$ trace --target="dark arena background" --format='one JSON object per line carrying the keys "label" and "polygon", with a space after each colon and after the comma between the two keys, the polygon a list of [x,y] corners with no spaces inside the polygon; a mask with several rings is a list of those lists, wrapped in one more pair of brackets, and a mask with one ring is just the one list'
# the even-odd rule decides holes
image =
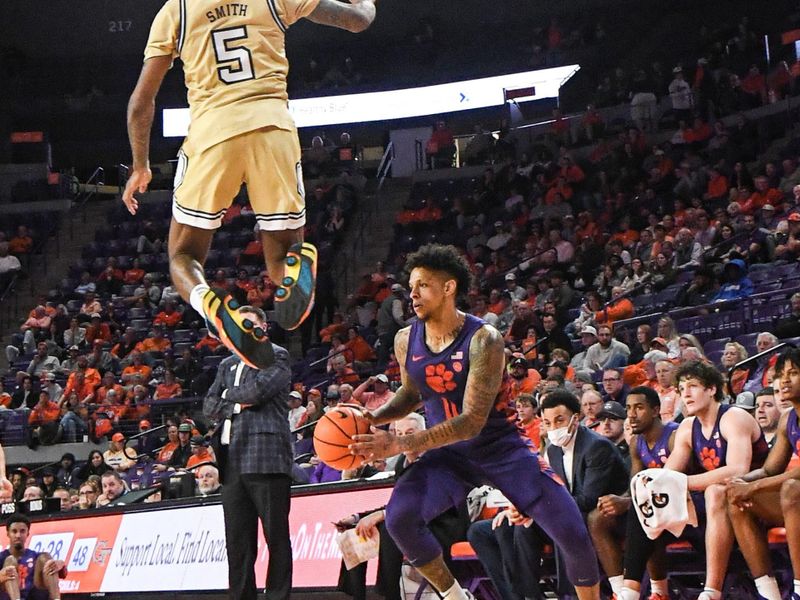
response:
{"label": "dark arena background", "polygon": [[[596,524],[606,498],[628,509],[630,472],[652,466],[640,457],[629,393],[637,385],[655,389],[661,404],[647,424],[695,418],[678,393],[675,373],[694,360],[712,366],[723,377],[721,405],[732,405],[779,450],[773,463],[790,472],[799,458],[786,433],[796,420],[790,384],[774,372],[777,358],[800,342],[800,6],[797,2],[573,0],[547,3],[530,0],[378,0],[375,23],[358,35],[301,20],[286,32],[289,108],[299,130],[306,211],[305,237],[319,249],[315,309],[298,330],[286,331],[275,322],[275,283],[268,277],[246,185],[232,199],[203,266],[210,285],[266,312],[272,340],[290,351],[292,376],[289,418],[294,450],[291,525],[294,564],[292,598],[436,598],[434,591],[398,551],[379,559],[347,572],[334,524],[355,514],[364,519],[387,504],[402,456],[341,473],[318,461],[313,446],[314,422],[338,403],[359,403],[371,411],[388,401],[401,384],[393,334],[415,319],[405,258],[426,243],[454,245],[471,268],[472,284],[459,298],[460,309],[484,319],[504,336],[507,360],[504,384],[510,419],[551,464],[564,453],[551,443],[540,401],[552,389],[567,389],[581,404],[579,435],[613,446],[613,458],[586,458],[590,475],[566,476],[597,548],[603,599],[617,591],[625,519],[605,530]],[[133,217],[120,200],[132,165],[125,112],[161,0],[10,0],[0,27],[0,437],[13,490],[0,488],[0,515],[23,511],[33,521],[27,546],[66,562],[62,597],[227,598],[227,554],[213,429],[202,408],[220,364],[230,353],[170,281],[167,247],[177,156],[190,121],[182,65],[177,59],[157,95],[150,150],[153,179]],[[501,493],[479,488],[438,535],[457,580],[480,600],[567,597],[574,593],[544,532],[531,559],[478,551],[469,532],[509,504]],[[642,598],[697,598],[713,582],[726,598],[759,598],[755,580],[773,574],[786,599],[800,576],[792,573],[788,541],[800,533],[778,527],[765,530],[772,572],[755,574],[736,541],[727,566],[707,558],[702,534],[669,540],[663,555],[664,587],[643,585]],[[705,453],[686,468],[690,489],[723,516],[730,498],[697,473],[728,467]],[[106,469],[119,472],[124,495],[111,498],[98,483]],[[269,554],[261,533],[255,574],[263,587]],[[603,459],[624,463],[625,481],[615,483]],[[741,536],[740,524],[726,522],[733,539]],[[783,496],[787,522],[792,503]]]}

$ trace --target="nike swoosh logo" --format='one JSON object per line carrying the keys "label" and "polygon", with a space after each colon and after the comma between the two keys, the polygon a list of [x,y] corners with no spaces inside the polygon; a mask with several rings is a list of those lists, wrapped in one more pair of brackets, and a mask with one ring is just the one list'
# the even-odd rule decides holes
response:
{"label": "nike swoosh logo", "polygon": [[425,357],[422,355],[415,355],[413,356],[412,357],[412,361],[416,362],[421,360]]}

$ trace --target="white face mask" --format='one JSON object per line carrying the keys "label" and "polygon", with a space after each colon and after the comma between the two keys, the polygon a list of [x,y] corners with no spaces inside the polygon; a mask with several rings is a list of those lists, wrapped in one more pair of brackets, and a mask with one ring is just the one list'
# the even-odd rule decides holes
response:
{"label": "white face mask", "polygon": [[570,420],[567,426],[551,430],[547,432],[548,439],[553,446],[563,447],[567,445],[572,438],[574,431],[569,431],[574,421],[574,416]]}

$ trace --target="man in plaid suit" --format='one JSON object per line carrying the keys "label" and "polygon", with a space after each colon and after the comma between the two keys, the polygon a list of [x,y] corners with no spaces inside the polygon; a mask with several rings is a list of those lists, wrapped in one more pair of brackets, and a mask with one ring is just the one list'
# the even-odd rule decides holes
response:
{"label": "man in plaid suit", "polygon": [[[257,518],[261,518],[265,536],[269,544],[266,600],[287,600],[291,589],[292,559],[288,522],[293,455],[288,418],[288,404],[291,376],[288,351],[274,344],[275,363],[263,370],[251,368],[234,354],[220,363],[216,378],[205,399],[204,408],[205,415],[218,424],[219,459],[222,483],[222,501],[225,523],[229,572],[229,598],[240,600],[254,600],[257,596],[254,565],[257,554]],[[241,307],[240,313],[266,332],[265,312],[255,307]]]}

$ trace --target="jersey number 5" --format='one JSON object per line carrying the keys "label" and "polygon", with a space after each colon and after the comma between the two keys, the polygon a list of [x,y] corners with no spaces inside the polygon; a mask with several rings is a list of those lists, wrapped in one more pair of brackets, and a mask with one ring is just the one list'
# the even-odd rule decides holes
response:
{"label": "jersey number 5", "polygon": [[255,78],[250,50],[243,46],[231,46],[231,42],[247,39],[247,30],[245,26],[224,29],[219,29],[212,31],[213,46],[216,57],[218,63],[234,63],[227,65],[219,66],[217,70],[220,80],[226,84],[230,84],[253,79]]}

